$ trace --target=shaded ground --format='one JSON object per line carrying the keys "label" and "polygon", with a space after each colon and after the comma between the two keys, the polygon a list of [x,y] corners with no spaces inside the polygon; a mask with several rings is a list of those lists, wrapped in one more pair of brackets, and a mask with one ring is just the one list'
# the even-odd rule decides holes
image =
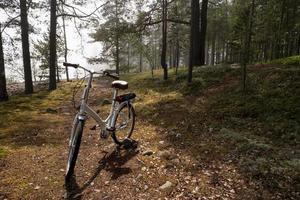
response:
{"label": "shaded ground", "polygon": [[[261,69],[251,68],[249,76],[256,74],[257,80],[266,80],[260,90],[254,78],[250,84],[248,99],[241,99],[238,87],[237,70],[224,67],[212,69],[196,69],[194,83],[189,87],[185,85],[185,72],[181,71],[176,80],[172,77],[167,83],[157,79],[152,79],[148,74],[128,76],[130,88],[137,93],[139,98],[136,102],[137,122],[133,138],[139,141],[139,149],[117,153],[111,139],[99,140],[98,132],[88,130],[94,123],[89,120],[86,125],[76,171],[76,178],[68,185],[64,187],[64,173],[66,162],[68,138],[74,113],[69,92],[71,85],[64,85],[61,90],[54,94],[37,94],[29,102],[24,98],[13,100],[17,105],[10,104],[13,109],[0,109],[4,117],[8,118],[9,124],[1,119],[0,144],[3,154],[0,160],[0,199],[171,199],[299,199],[299,117],[299,110],[294,101],[299,95],[295,89],[299,83],[299,68],[269,68]],[[108,107],[98,105],[104,97],[110,97],[110,91],[98,81],[92,92],[91,103],[95,109],[100,109],[106,114]],[[272,90],[273,94],[264,91],[269,83],[270,79],[276,85],[282,83],[280,92]],[[262,114],[269,112],[269,119]],[[279,110],[272,108],[275,103]],[[284,105],[281,101],[277,99],[284,99]],[[281,91],[287,91],[280,96]],[[294,91],[292,96],[288,91]]]}

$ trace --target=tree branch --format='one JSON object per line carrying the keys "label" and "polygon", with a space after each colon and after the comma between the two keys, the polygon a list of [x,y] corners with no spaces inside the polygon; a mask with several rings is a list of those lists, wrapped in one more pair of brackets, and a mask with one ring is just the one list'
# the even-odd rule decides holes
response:
{"label": "tree branch", "polygon": [[2,34],[6,28],[15,20],[19,17],[21,16],[19,15],[16,16],[12,18],[7,22],[5,23],[2,30],[1,31]]}
{"label": "tree branch", "polygon": [[[86,18],[91,16],[95,14],[99,9],[109,3],[107,2],[99,6],[92,12],[88,14],[87,14],[75,7],[64,3],[65,2],[61,1],[63,5],[68,7],[71,8],[72,8],[73,12],[73,14],[65,13],[63,13],[56,16],[59,17],[64,16],[71,17],[75,17],[80,19],[82,18]],[[85,15],[78,15],[76,11],[76,10],[81,13]]]}

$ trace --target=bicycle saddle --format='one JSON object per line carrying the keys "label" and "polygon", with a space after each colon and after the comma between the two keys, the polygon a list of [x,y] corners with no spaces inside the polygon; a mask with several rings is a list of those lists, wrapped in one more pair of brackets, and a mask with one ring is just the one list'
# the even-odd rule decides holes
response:
{"label": "bicycle saddle", "polygon": [[128,82],[120,80],[117,80],[112,82],[112,86],[113,88],[122,89],[123,90],[128,89]]}

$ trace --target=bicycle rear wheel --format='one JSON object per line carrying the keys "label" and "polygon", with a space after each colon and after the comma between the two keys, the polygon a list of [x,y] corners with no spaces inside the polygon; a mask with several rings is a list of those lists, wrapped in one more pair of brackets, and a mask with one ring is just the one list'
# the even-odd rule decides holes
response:
{"label": "bicycle rear wheel", "polygon": [[73,130],[74,131],[71,135],[69,147],[69,153],[68,157],[66,173],[65,177],[65,181],[69,181],[71,176],[74,174],[74,170],[80,147],[83,130],[84,125],[84,121],[79,121],[75,123]]}
{"label": "bicycle rear wheel", "polygon": [[135,122],[135,112],[133,107],[129,102],[128,104],[124,104],[118,109],[117,114],[115,120],[115,132],[112,136],[112,137],[116,144],[122,144],[122,143],[126,138],[130,138],[132,134],[134,128]]}

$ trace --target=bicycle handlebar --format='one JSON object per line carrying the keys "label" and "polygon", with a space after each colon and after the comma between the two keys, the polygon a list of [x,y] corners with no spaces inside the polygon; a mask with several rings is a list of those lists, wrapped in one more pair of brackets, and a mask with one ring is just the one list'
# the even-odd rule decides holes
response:
{"label": "bicycle handlebar", "polygon": [[63,62],[63,65],[67,67],[72,67],[77,68],[80,66],[78,64],[74,64],[65,62]]}
{"label": "bicycle handlebar", "polygon": [[[63,65],[67,67],[81,68],[86,71],[87,71],[92,74],[100,74],[102,73],[96,72],[92,72],[89,70],[83,67],[82,67],[78,64],[74,64],[66,62],[63,62]],[[112,78],[116,80],[119,80],[119,76],[117,75],[110,74],[109,72],[105,70],[102,74],[104,75]]]}

